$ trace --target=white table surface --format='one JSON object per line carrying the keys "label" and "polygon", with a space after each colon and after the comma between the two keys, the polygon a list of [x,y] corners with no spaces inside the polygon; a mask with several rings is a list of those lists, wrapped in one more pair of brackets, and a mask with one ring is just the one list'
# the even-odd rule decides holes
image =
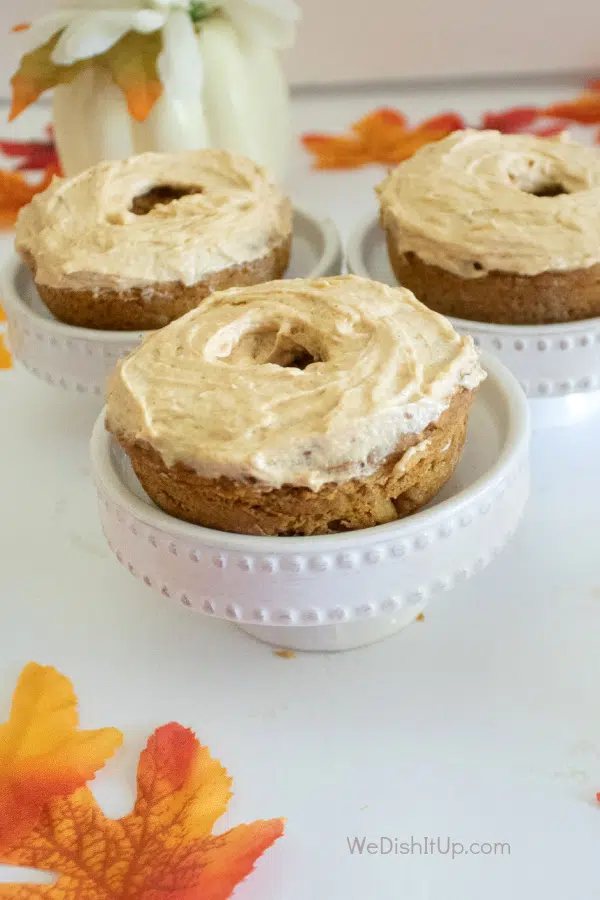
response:
{"label": "white table surface", "polygon": [[[600,898],[600,811],[594,798],[600,787],[600,535],[599,416],[578,427],[537,433],[533,441],[533,494],[520,531],[498,560],[468,584],[431,602],[422,622],[377,645],[339,655],[301,655],[286,661],[229,624],[196,616],[154,594],[120,567],[105,545],[98,522],[87,454],[88,435],[98,409],[90,398],[64,395],[17,369],[0,373],[0,720],[6,716],[17,673],[29,659],[56,666],[73,679],[80,698],[83,727],[118,726],[125,732],[125,747],[97,781],[96,792],[110,814],[124,813],[130,806],[138,751],[155,726],[174,719],[190,726],[232,772],[236,794],[221,825],[279,815],[287,817],[286,837],[260,861],[256,873],[235,892],[239,900],[439,900]],[[341,129],[374,106],[395,103],[421,117],[448,107],[470,114],[514,102],[543,101],[574,94],[572,86],[453,92],[373,93],[296,99],[297,129]],[[381,170],[314,174],[298,150],[289,183],[293,198],[314,212],[333,216],[344,236],[374,205],[371,189]],[[464,842],[507,842],[511,853],[463,856],[350,854],[347,838],[411,840],[411,836]],[[31,133],[45,114],[34,110],[12,132]]]}

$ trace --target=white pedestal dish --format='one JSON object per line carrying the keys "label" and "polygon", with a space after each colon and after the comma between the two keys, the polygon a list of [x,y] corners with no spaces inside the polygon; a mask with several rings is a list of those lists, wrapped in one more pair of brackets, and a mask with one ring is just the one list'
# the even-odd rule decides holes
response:
{"label": "white pedestal dish", "polygon": [[259,639],[285,648],[305,650],[344,650],[376,641],[412,622],[432,596],[477,573],[498,554],[517,526],[529,492],[528,451],[529,417],[526,399],[513,376],[494,358],[484,358],[488,376],[478,392],[471,415],[465,451],[451,480],[428,507],[405,519],[369,529],[316,537],[260,537],[225,533],[189,524],[165,514],[148,499],[131,470],[127,457],[105,429],[103,414],[96,423],[91,444],[92,467],[104,533],[113,552],[128,570],[168,598],[209,615],[229,619]]}

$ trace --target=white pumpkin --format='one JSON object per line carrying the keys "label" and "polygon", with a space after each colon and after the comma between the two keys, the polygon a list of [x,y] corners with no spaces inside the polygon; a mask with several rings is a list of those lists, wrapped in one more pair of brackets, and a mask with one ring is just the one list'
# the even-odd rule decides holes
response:
{"label": "white pumpkin", "polygon": [[[86,67],[71,83],[58,85],[54,90],[53,117],[57,147],[64,172],[69,177],[103,159],[120,159],[148,150],[167,151],[213,147],[243,154],[269,169],[276,178],[284,177],[291,135],[288,91],[278,54],[281,33],[290,34],[297,11],[292,0],[276,0],[276,11],[268,7],[270,0],[223,0],[215,11],[194,24],[189,10],[195,0],[156,0],[151,10],[131,0],[123,2],[130,24],[122,27],[122,34],[129,28],[144,33],[161,29],[163,49],[157,64],[164,91],[146,120],[138,123],[130,116],[123,92],[114,84],[107,71],[94,63],[93,57],[115,42],[115,32],[110,30],[112,11],[101,8],[102,0],[92,0],[97,30],[90,34],[90,15],[87,11],[86,34],[76,27],[83,11],[75,9],[55,52],[56,61],[65,65],[86,58]],[[54,20],[64,22],[65,13],[55,13]],[[45,40],[50,27],[39,32]]]}

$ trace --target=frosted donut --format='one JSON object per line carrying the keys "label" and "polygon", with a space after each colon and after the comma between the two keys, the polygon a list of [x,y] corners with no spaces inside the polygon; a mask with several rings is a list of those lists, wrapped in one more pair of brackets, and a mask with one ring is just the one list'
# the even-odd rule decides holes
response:
{"label": "frosted donut", "polygon": [[248,159],[213,149],[175,154],[146,153],[123,161],[103,162],[70,179],[57,179],[20,212],[16,232],[16,248],[33,270],[39,294],[56,317],[70,324],[107,329],[131,330],[158,328],[198,305],[212,290],[255,283],[283,276],[289,260],[291,240],[291,204],[261,168]]}
{"label": "frosted donut", "polygon": [[525,135],[503,135],[497,132],[465,130],[421,149],[410,159],[398,166],[377,189],[391,263],[400,282],[415,292],[425,304],[444,314],[466,319],[503,323],[530,324],[576,320],[600,315],[600,152],[573,142]]}
{"label": "frosted donut", "polygon": [[411,513],[432,497],[452,473],[460,455],[473,391],[484,377],[471,337],[460,337],[447,320],[421,305],[410,292],[348,275],[328,279],[279,281],[215,293],[195,310],[146,339],[141,346],[118,365],[109,384],[106,424],[128,453],[142,486],[158,505],[174,516],[213,528],[256,534],[315,534],[370,526]]}

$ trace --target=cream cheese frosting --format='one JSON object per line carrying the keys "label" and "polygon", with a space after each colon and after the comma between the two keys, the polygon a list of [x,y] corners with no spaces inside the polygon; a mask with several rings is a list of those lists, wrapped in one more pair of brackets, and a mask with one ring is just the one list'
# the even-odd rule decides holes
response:
{"label": "cream cheese frosting", "polygon": [[292,484],[318,490],[324,483],[339,483],[374,472],[405,435],[418,435],[441,415],[459,389],[475,389],[485,376],[471,337],[460,337],[448,320],[419,303],[411,292],[350,275],[314,280],[286,280],[214,293],[198,308],[150,336],[116,367],[109,383],[106,426],[122,440],[147,444],[156,449],[168,466],[180,462],[204,476],[255,480],[268,489]]}
{"label": "cream cheese frosting", "polygon": [[[213,272],[257,260],[288,238],[291,231],[291,204],[261,168],[246,158],[215,149],[173,154],[146,153],[126,160],[101,163],[70,179],[57,179],[19,213],[16,231],[16,249],[34,261],[37,282],[51,287],[77,290],[124,289],[159,283],[180,282],[189,287]],[[134,200],[152,190],[168,187],[198,191],[156,206],[146,215],[135,214],[131,208]]]}
{"label": "cream cheese frosting", "polygon": [[382,224],[401,253],[413,252],[423,261],[465,278],[476,278],[497,271],[533,276],[548,271],[564,271],[590,267],[600,262],[600,151],[571,141],[523,135],[503,135],[494,131],[464,130],[425,147],[394,169],[377,189],[380,198]]}

